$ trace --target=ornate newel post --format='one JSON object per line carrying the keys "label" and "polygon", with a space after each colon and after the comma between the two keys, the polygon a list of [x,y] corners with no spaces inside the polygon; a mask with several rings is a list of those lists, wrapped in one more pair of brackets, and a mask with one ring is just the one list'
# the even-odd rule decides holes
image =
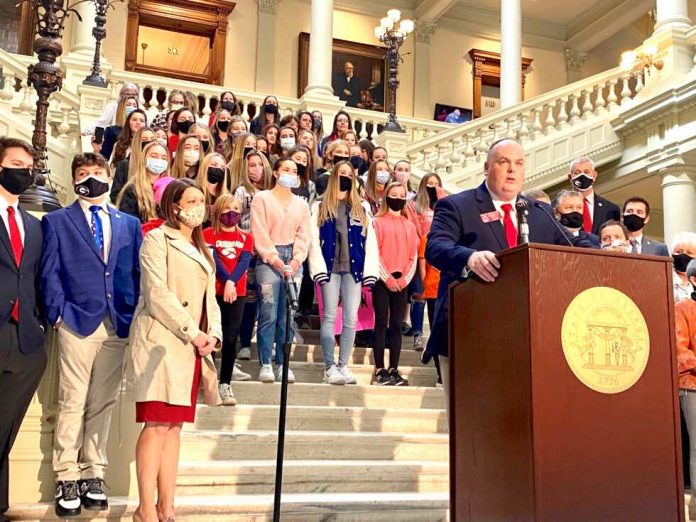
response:
{"label": "ornate newel post", "polygon": [[93,0],[96,8],[95,25],[92,30],[92,34],[96,41],[95,49],[91,73],[84,79],[83,84],[98,87],[107,87],[107,82],[102,75],[101,64],[101,45],[102,41],[106,36],[106,31],[105,27],[107,19],[106,15],[109,8],[114,8],[114,4],[124,0]]}

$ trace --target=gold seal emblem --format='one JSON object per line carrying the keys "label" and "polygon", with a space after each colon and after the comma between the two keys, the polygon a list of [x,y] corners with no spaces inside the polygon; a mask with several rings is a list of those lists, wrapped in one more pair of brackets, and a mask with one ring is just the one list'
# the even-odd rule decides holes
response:
{"label": "gold seal emblem", "polygon": [[565,357],[572,371],[581,382],[590,388],[601,393],[612,394],[619,393],[630,388],[641,378],[648,361],[650,345],[647,324],[638,306],[625,294],[615,289],[607,287],[594,287],[580,293],[570,303],[564,315],[561,333],[562,345]]}

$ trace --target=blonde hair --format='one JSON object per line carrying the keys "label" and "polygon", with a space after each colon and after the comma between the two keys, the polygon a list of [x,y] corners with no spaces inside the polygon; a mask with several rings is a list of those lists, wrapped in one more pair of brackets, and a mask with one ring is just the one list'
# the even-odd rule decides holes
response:
{"label": "blonde hair", "polygon": [[219,183],[217,185],[217,194],[215,195],[210,194],[208,188],[210,184],[207,178],[207,171],[212,160],[216,157],[220,158],[225,164],[224,156],[218,153],[210,153],[204,157],[200,165],[198,183],[205,196],[205,201],[207,205],[212,205],[221,195],[229,193],[229,170],[227,166],[223,167],[225,171],[224,179]]}
{"label": "blonde hair", "polygon": [[[393,181],[388,183],[384,191],[384,198],[383,198],[378,212],[377,217],[385,215],[389,212],[389,208],[386,201],[388,196],[389,192],[395,188],[399,187],[403,187],[407,195],[408,189],[406,184],[397,181]],[[400,214],[403,215],[404,211],[402,210]]]}
{"label": "blonde hair", "polygon": [[[147,144],[142,150],[135,170],[130,178],[121,191],[117,199],[117,207],[120,207],[124,195],[129,187],[133,186],[140,214],[141,220],[146,221],[157,218],[156,205],[154,201],[154,192],[151,181],[146,169],[147,154],[153,147],[159,147],[166,151],[168,162],[171,166],[171,159],[169,150],[155,141]],[[168,172],[164,171],[159,177],[166,176]]]}
{"label": "blonde hair", "polygon": [[183,153],[185,144],[188,140],[195,139],[199,145],[199,160],[197,173],[192,179],[198,179],[200,172],[200,167],[202,162],[203,156],[202,146],[200,141],[196,135],[187,134],[184,138],[179,141],[175,154],[173,162],[170,169],[171,176],[175,178],[189,178],[187,172],[190,167],[186,166],[184,162],[184,153]]}
{"label": "blonde hair", "polygon": [[246,140],[250,137],[256,137],[250,133],[242,133],[235,139],[233,143],[228,139],[229,146],[224,155],[231,173],[231,181],[234,186],[238,185],[244,161],[244,151]]}
{"label": "blonde hair", "polygon": [[332,158],[335,150],[338,146],[343,145],[348,149],[350,156],[350,148],[346,142],[340,139],[336,139],[328,144],[325,148],[323,154],[323,165],[326,169],[330,166],[333,167],[333,160]]}
{"label": "blonde hair", "polygon": [[231,203],[237,201],[242,205],[243,203],[240,198],[230,193],[226,193],[220,195],[213,204],[210,213],[210,219],[211,225],[215,233],[221,233],[221,228],[220,217],[226,207]]}
{"label": "blonde hair", "polygon": [[297,145],[301,145],[300,138],[305,134],[309,134],[312,138],[313,142],[313,146],[310,150],[312,157],[314,167],[321,165],[321,160],[318,154],[318,149],[317,140],[315,134],[311,130],[305,129],[300,129],[297,133]]}
{"label": "blonde hair", "polygon": [[430,209],[430,201],[427,189],[427,183],[432,177],[436,178],[441,188],[442,184],[441,177],[436,173],[430,173],[424,175],[421,179],[415,199],[415,209],[417,214],[423,214]]}
{"label": "blonde hair", "polygon": [[348,206],[350,211],[349,213],[351,220],[360,222],[363,227],[367,226],[368,222],[367,214],[362,206],[360,197],[355,180],[356,175],[355,170],[350,162],[342,161],[333,167],[326,190],[320,203],[317,217],[319,227],[328,220],[332,219],[336,219],[340,201],[339,197],[340,189],[340,176],[337,171],[341,166],[345,165],[350,168],[352,179],[351,187],[344,200]]}
{"label": "blonde hair", "polygon": [[[207,153],[214,152],[215,144],[211,130],[208,126],[200,123],[195,123],[190,126],[188,134],[194,134],[194,130],[201,129],[207,134],[210,148]],[[201,149],[202,151],[202,144]]]}
{"label": "blonde hair", "polygon": [[145,132],[152,132],[155,136],[155,140],[148,143],[156,142],[157,137],[155,131],[152,129],[144,126],[135,133],[131,142],[131,153],[129,158],[128,171],[128,178],[130,179],[134,170],[136,169],[144,147],[142,140],[142,134]]}
{"label": "blonde hair", "polygon": [[120,99],[117,105],[116,113],[114,122],[115,126],[124,127],[126,118],[125,109],[126,102],[131,99],[136,100],[136,107],[140,109],[140,104],[137,96],[127,96],[121,99]]}
{"label": "blonde hair", "polygon": [[[270,189],[272,185],[273,173],[267,158],[261,153],[257,151],[251,151],[244,159],[241,172],[237,184],[233,186],[235,192],[239,187],[243,187],[248,194],[254,194],[259,190],[265,190]],[[260,187],[258,187],[251,182],[248,172],[248,159],[253,156],[261,158],[264,171]]]}

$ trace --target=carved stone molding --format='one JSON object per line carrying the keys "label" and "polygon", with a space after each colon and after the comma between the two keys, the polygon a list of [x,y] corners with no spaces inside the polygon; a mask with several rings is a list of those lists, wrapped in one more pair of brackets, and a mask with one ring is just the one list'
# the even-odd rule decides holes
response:
{"label": "carved stone molding", "polygon": [[585,62],[587,57],[587,53],[582,53],[570,48],[565,48],[564,52],[565,56],[566,71],[580,73]]}
{"label": "carved stone molding", "polygon": [[258,0],[258,8],[259,12],[272,15],[275,15],[277,11],[277,7],[280,0]]}
{"label": "carved stone molding", "polygon": [[431,38],[434,31],[436,27],[436,23],[432,22],[415,21],[415,28],[414,32],[417,43],[425,44],[429,45],[431,42]]}

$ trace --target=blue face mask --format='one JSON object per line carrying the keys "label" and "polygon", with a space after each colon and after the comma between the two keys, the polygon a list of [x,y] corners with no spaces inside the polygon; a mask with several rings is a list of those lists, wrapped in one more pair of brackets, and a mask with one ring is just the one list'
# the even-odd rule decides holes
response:
{"label": "blue face mask", "polygon": [[137,107],[136,107],[129,106],[125,107],[125,115],[127,116],[131,114],[131,113],[137,109]]}
{"label": "blue face mask", "polygon": [[280,186],[290,189],[299,187],[299,179],[297,175],[285,173],[281,173],[277,181]]}
{"label": "blue face mask", "polygon": [[168,162],[165,160],[157,158],[147,158],[146,163],[146,169],[152,173],[157,174],[161,174],[167,170],[168,166]]}

